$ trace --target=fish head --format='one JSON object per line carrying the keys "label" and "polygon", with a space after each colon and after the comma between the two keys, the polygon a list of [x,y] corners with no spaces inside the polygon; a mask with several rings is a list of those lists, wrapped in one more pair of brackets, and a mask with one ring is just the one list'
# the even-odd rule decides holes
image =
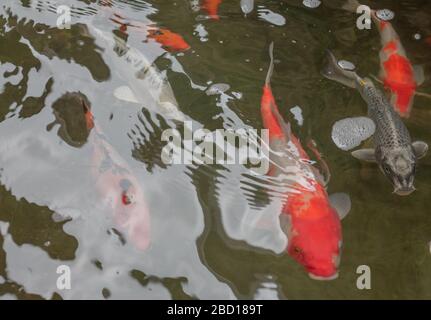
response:
{"label": "fish head", "polygon": [[394,193],[403,196],[408,195],[415,191],[414,183],[416,167],[416,159],[413,150],[410,146],[408,147],[402,147],[385,151],[386,150],[377,150],[376,154],[376,158],[383,173],[392,182],[394,189]]}
{"label": "fish head", "polygon": [[114,203],[114,220],[119,227],[127,232],[129,238],[135,247],[140,250],[144,250],[149,246],[150,238],[150,223],[148,210],[143,195],[143,191],[135,181],[126,177],[122,177],[118,182],[119,188],[117,194],[118,197]]}
{"label": "fish head", "polygon": [[292,215],[287,251],[289,255],[305,268],[311,278],[317,280],[332,280],[338,278],[338,269],[340,261],[342,242],[341,224],[337,212],[330,204],[324,189],[319,192],[306,194],[301,204],[299,201],[296,205],[290,205],[290,210],[295,210],[295,206],[298,211]]}

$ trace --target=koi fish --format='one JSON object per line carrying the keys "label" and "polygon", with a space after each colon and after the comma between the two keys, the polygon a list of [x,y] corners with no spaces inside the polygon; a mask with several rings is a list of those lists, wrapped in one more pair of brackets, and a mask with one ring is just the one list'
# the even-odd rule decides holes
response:
{"label": "koi fish", "polygon": [[[382,48],[379,55],[380,59],[380,73],[379,77],[383,83],[385,87],[390,93],[390,102],[401,117],[409,117],[412,108],[417,87],[421,85],[424,81],[424,72],[422,67],[418,66],[414,67],[408,58],[405,50],[398,35],[390,22],[384,19],[386,10],[371,10],[371,16],[374,23],[377,27],[380,33]],[[361,4],[356,0],[349,0],[344,7],[345,9],[356,12],[356,8]]]}
{"label": "koi fish", "polygon": [[[394,193],[402,196],[411,194],[415,190],[414,183],[417,161],[426,155],[429,146],[424,142],[418,141],[412,143],[409,132],[399,115],[391,105],[384,94],[378,89],[370,79],[358,76],[352,63],[340,63],[331,52],[328,51],[328,63],[322,71],[322,75],[328,79],[336,81],[352,88],[357,89],[368,106],[368,116],[375,124],[375,132],[373,136],[374,144],[375,149],[362,149],[354,151],[352,154],[355,158],[369,162],[376,162],[379,166],[386,177],[392,182],[394,189]],[[342,66],[349,65],[348,69]]]}
{"label": "koi fish", "polygon": [[263,93],[261,101],[261,111],[264,127],[269,130],[269,139],[272,152],[270,157],[272,162],[278,164],[270,170],[269,175],[278,175],[282,173],[284,168],[294,168],[295,174],[303,178],[304,183],[295,183],[292,187],[292,191],[288,191],[286,195],[287,200],[282,209],[280,220],[282,226],[288,237],[287,253],[307,270],[310,277],[317,280],[329,280],[337,278],[342,244],[342,235],[340,218],[345,217],[350,209],[350,197],[345,194],[336,194],[332,196],[330,201],[323,182],[312,165],[307,154],[291,130],[290,123],[286,123],[280,114],[274,98],[270,84],[270,80],[273,70],[273,42],[270,47],[270,54],[271,62],[263,89]]}
{"label": "koi fish", "polygon": [[109,20],[119,25],[119,30],[125,34],[130,29],[137,32],[145,33],[149,39],[152,39],[161,44],[163,48],[171,52],[181,52],[190,49],[190,46],[179,33],[175,33],[168,29],[142,23],[138,21],[132,21],[124,17],[120,14],[114,11],[110,8],[104,7],[104,10],[110,12],[111,16],[110,16]]}
{"label": "koi fish", "polygon": [[93,173],[97,181],[97,187],[101,195],[104,199],[104,206],[107,210],[112,211],[115,223],[121,231],[125,232],[130,240],[137,249],[144,250],[149,246],[150,240],[150,219],[149,212],[142,189],[139,182],[133,174],[126,162],[113,148],[107,141],[100,129],[95,122],[93,115],[88,105],[82,100],[86,123],[88,130],[93,130],[90,134],[89,141],[93,149],[92,158],[92,167]]}
{"label": "koi fish", "polygon": [[223,0],[203,0],[201,7],[203,9],[207,12],[211,19],[215,20],[219,20],[220,18],[218,14],[218,9]]}
{"label": "koi fish", "polygon": [[167,29],[163,28],[156,28],[158,29],[148,31],[148,38],[153,39],[157,42],[161,44],[163,47],[169,51],[185,51],[190,49],[190,45],[184,40],[182,36]]}
{"label": "koi fish", "polygon": [[157,68],[154,64],[150,63],[146,57],[138,50],[132,47],[128,46],[124,40],[111,33],[103,31],[91,25],[88,25],[93,34],[97,35],[100,40],[104,41],[105,44],[113,50],[115,54],[111,56],[112,63],[116,65],[115,70],[119,72],[123,79],[127,80],[127,85],[117,88],[114,92],[114,96],[118,99],[134,103],[145,104],[146,107],[167,117],[174,120],[181,121],[185,120],[184,114],[180,111],[174,94],[172,88],[166,78]]}

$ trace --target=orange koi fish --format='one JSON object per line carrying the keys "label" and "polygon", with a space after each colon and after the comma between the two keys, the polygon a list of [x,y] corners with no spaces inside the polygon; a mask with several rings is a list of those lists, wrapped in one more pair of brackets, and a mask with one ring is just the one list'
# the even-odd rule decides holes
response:
{"label": "orange koi fish", "polygon": [[148,38],[153,39],[157,42],[161,44],[166,50],[171,51],[185,51],[190,49],[190,45],[184,40],[182,36],[167,29],[163,28],[152,29],[148,30]]}
{"label": "orange koi fish", "polygon": [[97,181],[97,187],[101,195],[104,199],[104,204],[109,211],[112,211],[115,223],[118,227],[120,231],[125,232],[132,243],[138,250],[144,250],[149,246],[150,240],[150,218],[148,208],[140,184],[125,161],[113,148],[107,141],[94,121],[94,117],[86,103],[82,100],[87,128],[93,130],[89,141],[93,148],[92,169]]}
{"label": "orange koi fish", "polygon": [[[382,48],[380,52],[380,77],[386,89],[390,92],[391,102],[397,112],[403,117],[409,117],[412,108],[417,87],[424,82],[424,77],[423,68],[419,67],[414,67],[408,58],[398,35],[390,22],[386,21],[379,17],[383,10],[371,10],[371,17],[380,32]],[[356,8],[361,4],[356,0],[349,0],[347,4],[344,8],[356,11]]]}
{"label": "orange koi fish", "polygon": [[[270,80],[273,70],[273,42],[270,47],[271,63],[263,90],[261,102],[261,114],[263,119],[264,127],[269,130],[270,147],[273,152],[270,160],[278,165],[270,170],[270,175],[277,175],[282,173],[283,168],[293,168],[297,174],[305,179],[306,185],[299,182],[288,188],[293,190],[286,193],[287,200],[283,207],[280,217],[281,222],[285,221],[284,225],[288,238],[287,253],[306,269],[310,277],[317,280],[329,280],[337,278],[342,244],[342,235],[340,217],[344,217],[350,209],[350,199],[344,194],[332,195],[331,200],[335,201],[331,203],[322,181],[309,160],[309,157],[291,130],[290,124],[285,122],[280,114],[271,89]],[[276,154],[283,154],[283,156],[273,156]]]}
{"label": "orange koi fish", "polygon": [[130,29],[134,32],[139,32],[147,34],[147,38],[152,39],[159,43],[167,50],[171,52],[179,52],[189,50],[190,46],[184,39],[181,35],[173,32],[168,29],[142,23],[142,22],[130,20],[118,13],[113,11],[111,8],[104,7],[105,10],[110,10],[111,14],[109,20],[119,25],[119,30],[124,33],[127,33]]}

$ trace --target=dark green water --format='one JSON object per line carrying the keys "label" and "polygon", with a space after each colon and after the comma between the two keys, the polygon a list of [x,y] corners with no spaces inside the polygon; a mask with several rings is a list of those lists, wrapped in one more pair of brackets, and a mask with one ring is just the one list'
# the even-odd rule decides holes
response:
{"label": "dark green water", "polygon": [[[85,25],[97,21],[98,27],[108,32],[116,28],[97,1],[55,1],[5,0],[0,6],[0,296],[4,298],[125,299],[218,299],[253,298],[294,299],[431,299],[431,216],[428,202],[431,194],[431,156],[422,159],[416,178],[417,191],[407,198],[394,195],[389,183],[375,166],[362,164],[334,146],[330,136],[332,123],[345,117],[365,115],[366,107],[357,92],[326,80],[320,75],[325,49],[330,48],[339,56],[354,62],[362,74],[378,74],[380,39],[376,29],[360,31],[356,27],[356,15],[338,9],[344,1],[326,1],[317,9],[304,8],[301,1],[256,1],[253,12],[244,17],[238,0],[224,0],[219,7],[220,20],[205,19],[203,10],[193,10],[197,1],[112,1],[114,10],[132,20],[156,24],[180,34],[192,48],[184,53],[168,53],[154,41],[142,42],[142,35],[131,35],[127,41],[166,73],[181,110],[187,117],[209,130],[243,127],[261,129],[260,100],[268,62],[268,44],[274,40],[276,64],[272,82],[274,94],[283,116],[291,122],[293,130],[303,141],[313,137],[329,165],[332,176],[327,192],[347,192],[352,199],[352,210],[342,222],[344,242],[339,279],[327,282],[311,280],[301,267],[281,250],[276,238],[254,242],[253,217],[276,207],[264,191],[267,181],[252,179],[242,166],[164,165],[160,159],[162,131],[172,125],[139,106],[114,99],[112,92],[124,83],[120,70],[107,59],[112,53],[93,35],[84,34]],[[143,252],[138,250],[116,233],[112,215],[101,209],[91,169],[91,149],[81,107],[67,92],[81,92],[89,101],[96,120],[109,142],[133,170],[144,191],[151,217],[151,247]],[[418,90],[431,93],[431,45],[424,40],[431,36],[431,3],[427,1],[373,1],[373,7],[390,8],[397,14],[393,23],[412,62],[425,66],[426,81]],[[413,139],[430,142],[431,100],[417,96],[411,117],[406,122]],[[71,30],[60,30],[56,26],[58,4],[72,6]],[[64,264],[71,268],[71,290],[58,290],[56,268]],[[371,268],[371,290],[359,290],[356,284],[360,264]],[[204,91],[213,83],[229,83],[230,89],[223,94],[208,96]],[[290,110],[300,105],[305,123],[299,126]]]}

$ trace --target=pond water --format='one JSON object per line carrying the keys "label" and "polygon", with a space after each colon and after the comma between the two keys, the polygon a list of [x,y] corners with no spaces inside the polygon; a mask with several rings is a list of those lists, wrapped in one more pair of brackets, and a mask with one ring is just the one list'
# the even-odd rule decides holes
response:
{"label": "pond water", "polygon": [[[427,201],[431,191],[431,156],[420,160],[415,182],[417,190],[407,198],[395,195],[390,184],[375,165],[362,163],[336,147],[331,138],[332,125],[341,118],[366,116],[366,106],[358,92],[323,78],[320,73],[327,48],[355,64],[361,75],[379,75],[380,36],[374,26],[369,30],[359,30],[356,25],[357,14],[340,9],[344,1],[324,1],[306,6],[299,0],[269,1],[127,0],[3,0],[0,7],[0,299],[307,299],[431,299],[431,216]],[[343,243],[339,277],[331,281],[317,281],[309,278],[304,269],[285,252],[287,239],[278,222],[284,186],[277,180],[251,174],[247,165],[165,164],[161,158],[164,130],[177,127],[182,132],[181,119],[193,124],[193,128],[218,129],[263,129],[260,108],[262,90],[269,64],[268,47],[274,41],[275,70],[271,80],[274,96],[283,117],[291,123],[292,130],[304,143],[313,138],[332,172],[327,193],[343,192],[351,195],[352,209],[342,221]],[[363,1],[374,8],[389,8],[396,14],[392,22],[413,64],[424,66],[426,79],[417,91],[431,93],[431,2],[423,0],[385,1]],[[94,157],[107,152],[127,169],[138,190],[141,220],[151,225],[134,238],[120,227],[122,217],[115,216],[100,191],[108,188],[109,181],[100,181],[98,174],[103,171]],[[151,83],[135,77],[136,58],[143,59],[168,81],[178,108],[176,115],[156,111],[158,102]],[[410,117],[404,120],[414,140],[430,142],[431,102],[427,97],[417,95]],[[189,47],[176,50],[160,40],[160,28],[178,34]],[[367,265],[371,272],[371,290],[361,290],[357,288],[358,266]],[[57,24],[62,13],[56,10],[63,5],[71,9],[70,29],[60,29]],[[127,84],[135,94],[139,103],[118,99],[115,94]],[[61,265],[70,271],[70,289],[58,287]],[[89,116],[83,111],[82,100],[92,110],[94,126],[89,126]],[[136,51],[128,59],[119,43]]]}

